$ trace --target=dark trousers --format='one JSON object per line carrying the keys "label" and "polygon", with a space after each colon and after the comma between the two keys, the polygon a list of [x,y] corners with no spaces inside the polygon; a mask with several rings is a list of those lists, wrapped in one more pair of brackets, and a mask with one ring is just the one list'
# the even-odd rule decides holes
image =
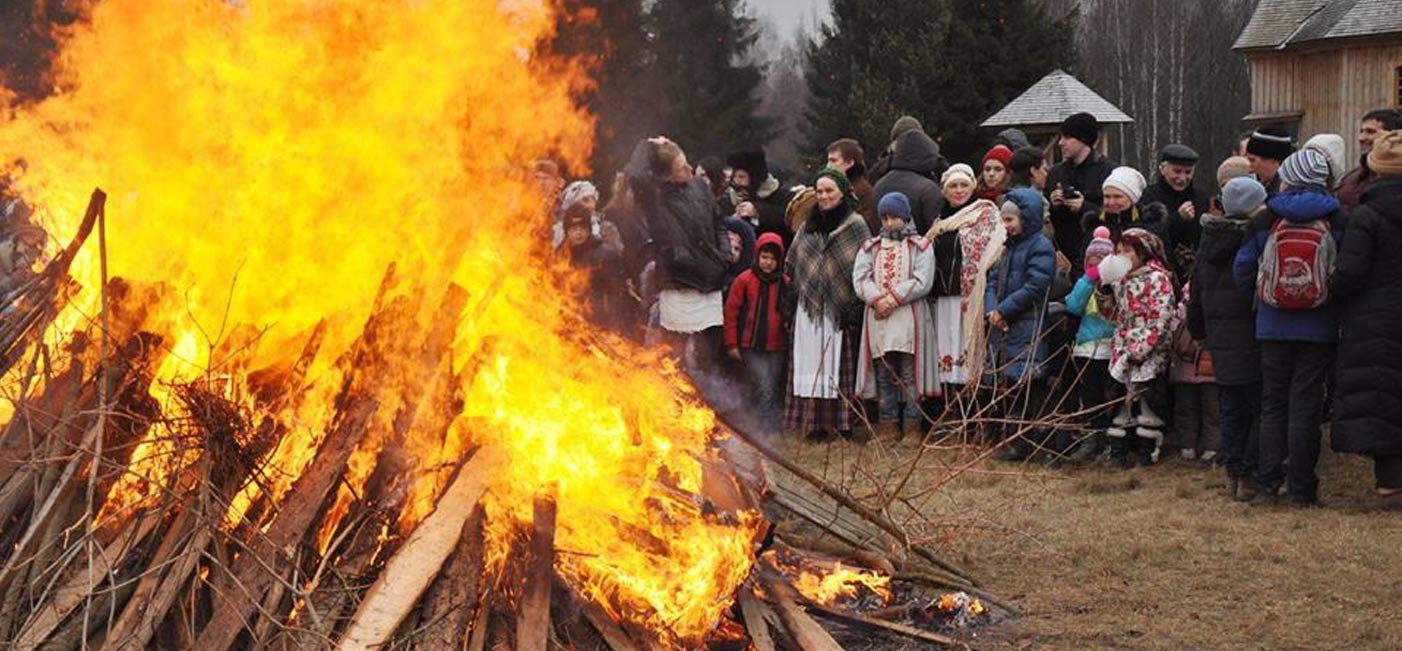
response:
{"label": "dark trousers", "polygon": [[1219,451],[1220,417],[1218,386],[1214,384],[1176,384],[1172,386],[1173,402],[1173,416],[1168,447],[1184,450],[1192,450],[1198,453],[1215,452]]}
{"label": "dark trousers", "polygon": [[1228,477],[1234,479],[1249,479],[1257,472],[1259,452],[1259,429],[1261,410],[1261,384],[1253,384],[1233,386],[1218,385],[1218,392],[1221,450],[1224,466]]}
{"label": "dark trousers", "polygon": [[[1298,501],[1313,501],[1317,499],[1318,483],[1316,468],[1321,449],[1321,424],[1325,394],[1324,383],[1329,368],[1334,361],[1337,346],[1329,344],[1277,341],[1264,341],[1261,346],[1262,388],[1262,410],[1260,430],[1260,453],[1257,482],[1267,489],[1278,487],[1284,481],[1291,499]],[[1288,457],[1289,461],[1287,473],[1285,462]]]}
{"label": "dark trousers", "polygon": [[1109,372],[1109,361],[1080,358],[1076,358],[1077,386],[1079,407],[1082,412],[1095,410],[1086,417],[1090,428],[1096,432],[1102,432],[1110,426],[1116,404],[1111,404],[1120,385],[1114,381]]}
{"label": "dark trousers", "polygon": [[784,385],[789,351],[764,351],[752,349],[742,351],[742,357],[747,376],[753,391],[754,399],[751,404],[765,432],[777,433],[782,426],[783,400],[786,393]]}
{"label": "dark trousers", "polygon": [[1402,455],[1397,456],[1374,456],[1374,469],[1377,487],[1387,489],[1402,489]]}

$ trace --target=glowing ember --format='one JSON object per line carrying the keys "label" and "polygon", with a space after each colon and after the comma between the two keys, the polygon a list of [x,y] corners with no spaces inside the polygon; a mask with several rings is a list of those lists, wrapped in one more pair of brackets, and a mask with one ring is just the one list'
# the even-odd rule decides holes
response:
{"label": "glowing ember", "polygon": [[[757,513],[710,515],[695,501],[716,422],[688,384],[653,354],[610,338],[610,356],[578,337],[574,300],[534,233],[546,218],[525,172],[532,160],[552,151],[578,168],[588,153],[591,123],[570,99],[585,81],[568,62],[538,60],[530,53],[554,23],[549,6],[490,0],[241,0],[102,0],[65,41],[53,97],[34,105],[0,107],[0,165],[59,241],[71,235],[92,186],[108,190],[110,273],[137,282],[171,284],[182,303],[171,317],[176,333],[152,394],[170,418],[178,413],[167,385],[208,372],[224,374],[229,399],[248,405],[247,370],[285,365],[297,356],[315,324],[326,321],[326,338],[295,405],[254,419],[276,418],[283,433],[228,509],[227,526],[259,526],[311,462],[336,410],[333,402],[347,367],[334,364],[361,332],[386,266],[398,263],[400,295],[437,297],[451,281],[469,290],[471,301],[453,340],[451,377],[463,408],[447,428],[396,430],[394,419],[412,407],[409,379],[423,361],[403,342],[375,341],[377,417],[353,456],[334,513],[343,515],[389,450],[406,468],[398,525],[406,531],[430,512],[458,460],[472,444],[496,446],[506,452],[489,497],[489,548],[498,566],[505,558],[538,490],[551,486],[558,496],[557,571],[570,586],[620,620],[651,633],[659,646],[693,648],[715,627],[750,568],[762,523]],[[112,488],[109,518],[141,508],[196,459],[169,446],[167,428],[153,426],[136,448],[128,477]],[[72,332],[98,312],[96,247],[87,247],[72,269],[84,290],[59,318],[58,329]],[[259,329],[233,362],[225,340],[237,326]],[[406,319],[423,327],[434,309],[431,298],[415,305]],[[341,522],[330,516],[316,538],[323,551]]]}

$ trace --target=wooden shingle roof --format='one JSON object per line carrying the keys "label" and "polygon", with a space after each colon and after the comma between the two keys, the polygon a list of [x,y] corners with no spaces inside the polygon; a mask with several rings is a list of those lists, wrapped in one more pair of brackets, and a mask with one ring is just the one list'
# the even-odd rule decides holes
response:
{"label": "wooden shingle roof", "polygon": [[1059,124],[1072,114],[1083,112],[1091,113],[1103,124],[1132,123],[1133,119],[1065,71],[1058,69],[1049,74],[981,124],[982,127],[1008,127]]}
{"label": "wooden shingle roof", "polygon": [[1284,49],[1290,45],[1336,38],[1347,38],[1402,33],[1402,9],[1397,0],[1260,0],[1254,14],[1234,45],[1234,49]]}

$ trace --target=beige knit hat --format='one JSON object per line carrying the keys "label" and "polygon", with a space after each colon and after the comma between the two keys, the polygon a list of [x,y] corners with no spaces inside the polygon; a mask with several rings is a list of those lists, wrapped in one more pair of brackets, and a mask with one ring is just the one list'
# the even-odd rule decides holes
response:
{"label": "beige knit hat", "polygon": [[1373,147],[1368,157],[1368,166],[1375,174],[1393,176],[1402,176],[1402,130],[1393,130],[1379,135],[1374,142]]}

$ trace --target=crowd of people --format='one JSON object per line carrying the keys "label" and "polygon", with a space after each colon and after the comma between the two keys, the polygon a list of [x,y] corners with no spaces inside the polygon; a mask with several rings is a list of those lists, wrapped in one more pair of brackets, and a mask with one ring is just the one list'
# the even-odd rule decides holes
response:
{"label": "crowd of people", "polygon": [[1379,501],[1402,509],[1402,298],[1402,113],[1381,109],[1363,116],[1357,138],[1363,158],[1348,162],[1343,136],[1318,133],[1300,143],[1282,127],[1249,130],[1209,180],[1197,178],[1208,162],[1182,143],[1162,147],[1152,176],[1113,162],[1098,148],[1101,128],[1092,114],[1073,114],[1060,126],[1055,165],[1016,128],[999,133],[975,166],[949,160],[917,119],[904,116],[894,124],[889,145],[873,163],[856,140],[838,139],[826,150],[826,166],[806,184],[791,185],[758,147],[692,163],[678,144],[660,136],[638,144],[602,207],[599,189],[586,180],[566,183],[555,163],[537,162],[535,175],[551,206],[554,248],[590,278],[583,297],[597,322],[649,344],[666,344],[717,408],[746,412],[760,430],[822,440],[939,435],[954,423],[981,422],[975,443],[996,447],[1001,460],[1047,459],[1055,463],[1152,464],[1169,454],[1225,468],[1228,498],[1255,503],[1319,504],[1318,466],[1326,417],[1334,450],[1372,457]]}

